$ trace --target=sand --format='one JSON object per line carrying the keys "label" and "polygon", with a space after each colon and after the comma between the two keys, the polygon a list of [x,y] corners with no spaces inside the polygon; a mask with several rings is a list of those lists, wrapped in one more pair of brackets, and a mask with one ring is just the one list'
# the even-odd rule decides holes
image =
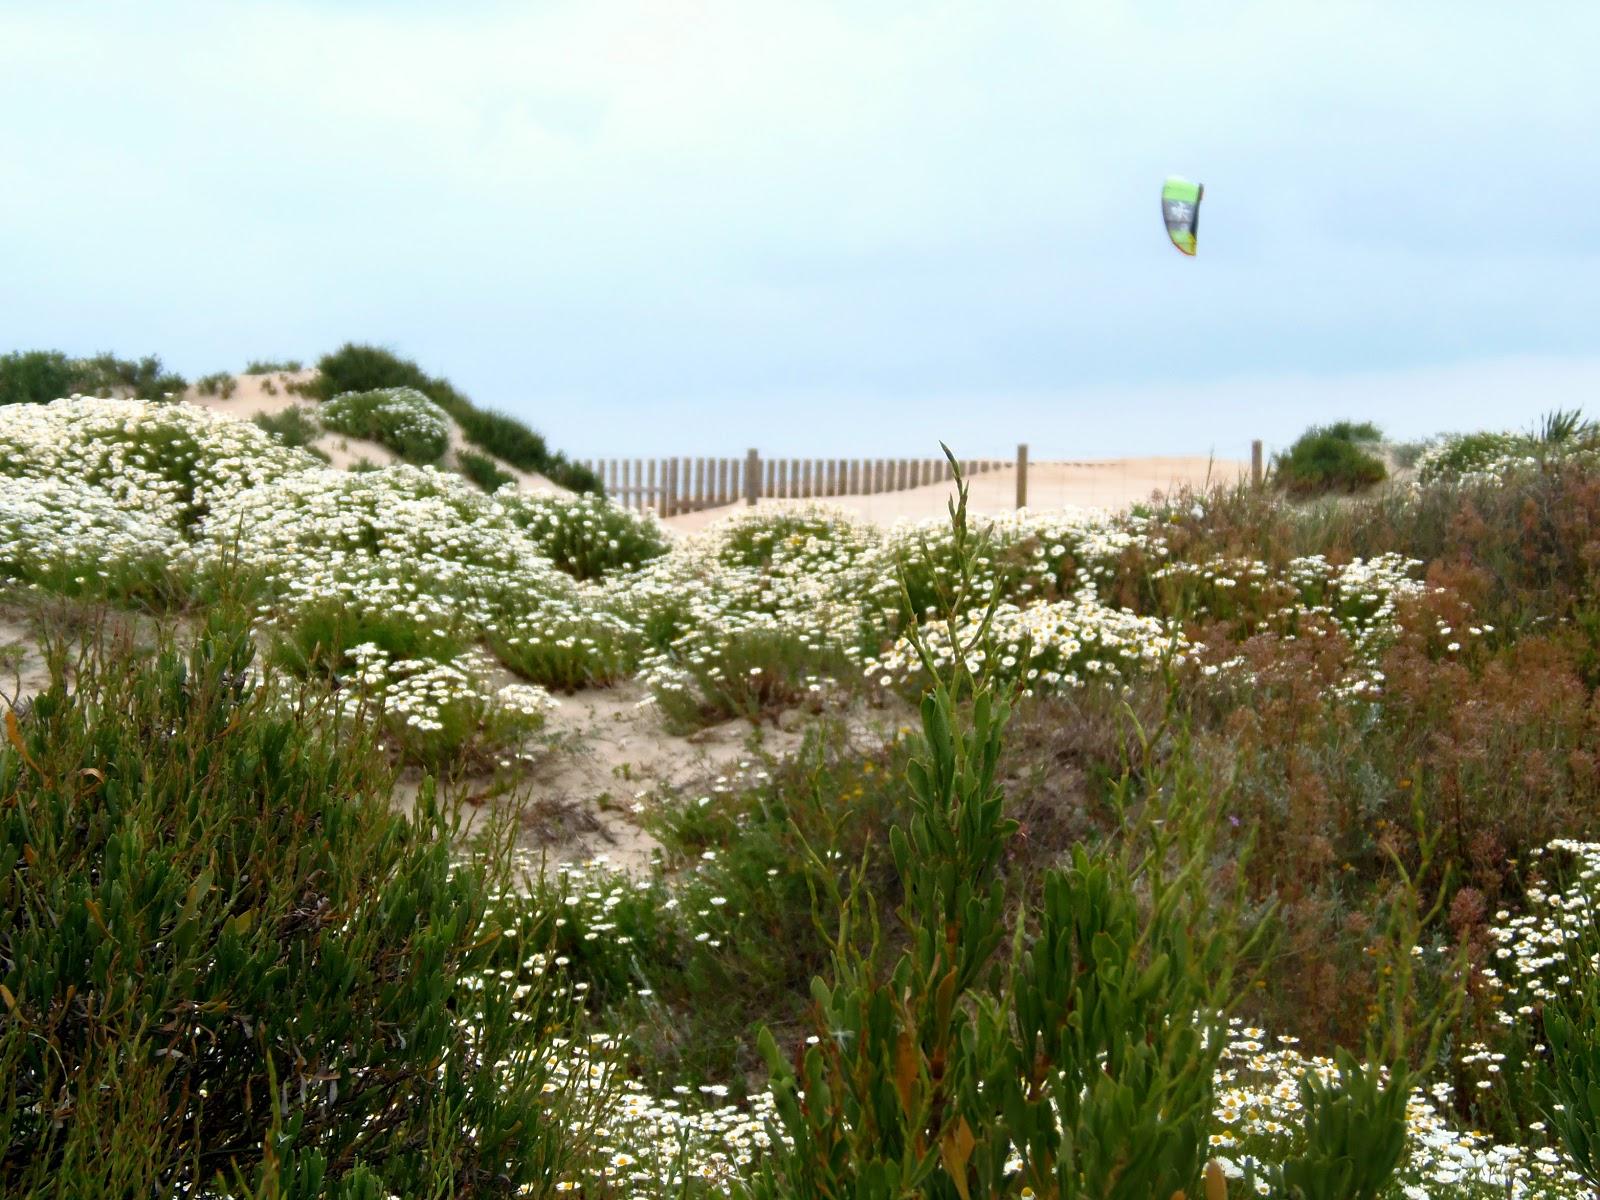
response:
{"label": "sand", "polygon": [[[662,848],[643,826],[656,805],[689,803],[774,761],[792,757],[819,716],[802,709],[787,710],[775,720],[755,725],[743,719],[726,720],[686,735],[669,732],[640,682],[632,681],[562,697],[535,744],[545,747],[518,786],[505,796],[488,797],[489,777],[460,780],[456,792],[464,799],[462,836],[469,837],[498,816],[515,815],[520,822],[516,844],[533,872],[542,864],[586,862],[602,856],[613,867],[636,873],[648,871]],[[865,744],[881,744],[914,720],[912,711],[896,700],[870,707],[860,702],[839,713],[853,737]],[[414,771],[402,776],[394,796],[395,807],[408,812],[416,799],[420,775]]]}
{"label": "sand", "polygon": [[[1030,463],[1028,470],[1028,508],[1037,510],[1072,507],[1119,509],[1183,487],[1203,488],[1208,483],[1232,483],[1249,476],[1249,463],[1200,457],[1152,458]],[[869,521],[883,525],[945,516],[954,492],[953,484],[942,483],[896,492],[827,498],[822,502],[848,510]],[[969,508],[978,514],[999,515],[1016,510],[1016,468],[1007,467],[973,476],[969,486]],[[721,518],[748,510],[742,503],[670,517],[663,523],[670,529],[687,532],[706,527]],[[761,507],[790,507],[810,501],[762,499]]]}
{"label": "sand", "polygon": [[26,622],[13,615],[0,614],[0,710],[7,710],[47,688],[51,681],[49,671],[33,631]]}

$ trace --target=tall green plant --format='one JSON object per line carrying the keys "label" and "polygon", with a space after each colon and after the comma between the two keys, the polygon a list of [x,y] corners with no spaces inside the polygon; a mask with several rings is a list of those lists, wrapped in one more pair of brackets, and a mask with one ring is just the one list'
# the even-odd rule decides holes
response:
{"label": "tall green plant", "polygon": [[[1230,904],[1207,891],[1198,796],[1177,795],[1192,815],[1171,828],[1146,818],[1142,855],[1075,853],[1072,864],[1047,875],[1042,906],[1018,915],[1009,955],[1006,951],[1006,892],[1000,868],[1017,823],[1007,818],[996,772],[1010,705],[956,653],[952,670],[941,676],[913,623],[910,634],[934,683],[921,704],[923,752],[907,770],[914,814],[891,834],[892,856],[905,899],[899,913],[906,945],[891,969],[882,969],[883,933],[856,877],[827,897],[839,910],[828,979],[813,980],[816,1038],[786,1057],[769,1031],[762,1035],[785,1145],[750,1188],[759,1197],[982,1197],[1048,1193],[1064,1197],[1140,1197],[1197,1194],[1206,1160],[1216,1064],[1225,1038],[1223,1011],[1234,997],[1231,965],[1243,950]],[[938,598],[952,641],[960,647],[956,616],[970,609],[983,542],[968,531],[966,486],[957,469],[958,498],[952,505],[954,585]],[[962,626],[973,645],[982,641],[999,598],[995,593],[975,626]]]}
{"label": "tall green plant", "polygon": [[1596,928],[1593,904],[1583,906],[1571,915],[1572,924],[1564,938],[1563,966],[1570,980],[1545,1006],[1544,1022],[1549,1058],[1541,1081],[1546,1119],[1578,1171],[1592,1187],[1600,1187],[1600,973],[1595,966],[1600,957],[1600,931]]}
{"label": "tall green plant", "polygon": [[[1427,1004],[1417,996],[1415,955],[1423,928],[1439,915],[1447,887],[1429,911],[1423,913],[1417,881],[1429,873],[1443,830],[1430,831],[1419,801],[1413,813],[1420,855],[1419,867],[1411,873],[1391,854],[1397,881],[1381,943],[1380,985],[1367,1040],[1365,1062],[1343,1047],[1336,1050],[1334,1070],[1324,1075],[1309,1072],[1300,1082],[1300,1100],[1305,1120],[1296,1154],[1261,1171],[1271,1195],[1289,1200],[1375,1200],[1391,1182],[1406,1153],[1408,1100],[1436,1060],[1464,997],[1458,983]],[[1466,977],[1465,947],[1456,959],[1456,979]]]}

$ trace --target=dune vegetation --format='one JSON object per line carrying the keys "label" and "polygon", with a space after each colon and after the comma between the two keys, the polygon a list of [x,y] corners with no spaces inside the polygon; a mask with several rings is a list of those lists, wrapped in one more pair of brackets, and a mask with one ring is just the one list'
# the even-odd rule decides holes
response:
{"label": "dune vegetation", "polygon": [[[340,472],[253,423],[158,399],[82,397],[0,407],[0,614],[42,662],[48,683],[8,691],[0,767],[0,1191],[7,1195],[859,1197],[1580,1196],[1600,1185],[1600,932],[1590,918],[1600,885],[1600,465],[1585,427],[1452,455],[1453,440],[1423,454],[1416,479],[1313,502],[1245,487],[1172,495],[1124,512],[967,513],[883,530],[820,505],[757,509],[684,537],[595,496],[493,491],[427,464]],[[663,729],[804,727],[794,754],[751,753],[693,788],[642,796],[635,814],[661,848],[649,870],[547,860],[513,820],[516,799],[538,797],[551,717],[574,693],[638,686]],[[447,399],[354,353],[335,394],[412,387],[459,422]],[[399,435],[425,440],[427,412],[404,396]],[[490,793],[504,809],[468,836],[463,814]],[[348,405],[350,421],[384,419],[392,394]],[[415,804],[391,804],[399,773],[425,773]]]}

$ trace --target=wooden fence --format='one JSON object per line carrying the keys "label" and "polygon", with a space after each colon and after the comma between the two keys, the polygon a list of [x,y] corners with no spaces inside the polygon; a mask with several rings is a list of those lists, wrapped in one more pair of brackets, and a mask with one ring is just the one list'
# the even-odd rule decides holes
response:
{"label": "wooden fence", "polygon": [[[655,510],[662,517],[740,502],[752,504],[759,498],[819,498],[901,491],[951,479],[949,464],[943,459],[830,459],[764,458],[754,449],[743,458],[703,458],[601,459],[583,462],[600,478],[607,496],[624,507]],[[975,460],[962,463],[964,473],[972,475],[1014,465],[1002,460]]]}
{"label": "wooden fence", "polygon": [[[752,448],[743,459],[713,458],[594,459],[583,462],[600,478],[607,496],[624,507],[653,510],[663,517],[733,504],[741,500],[752,506],[761,498],[819,498],[868,495],[906,490],[952,479],[950,464],[944,459],[832,459],[764,458]],[[962,461],[963,473],[969,477],[1004,468],[1015,467],[1016,507],[1027,506],[1029,453],[1027,444],[1019,444],[1014,461],[986,459]],[[1264,471],[1262,442],[1252,442],[1251,477],[1256,488],[1263,485]]]}

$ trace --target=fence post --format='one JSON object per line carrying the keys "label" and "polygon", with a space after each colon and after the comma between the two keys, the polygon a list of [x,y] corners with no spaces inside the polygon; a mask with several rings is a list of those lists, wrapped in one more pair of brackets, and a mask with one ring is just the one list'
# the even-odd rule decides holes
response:
{"label": "fence post", "polygon": [[1259,489],[1262,485],[1264,476],[1263,463],[1263,442],[1259,439],[1254,439],[1251,445],[1251,463],[1252,483],[1254,487]]}
{"label": "fence post", "polygon": [[1016,509],[1025,509],[1027,505],[1027,487],[1028,447],[1026,443],[1018,444],[1016,459]]}
{"label": "fence post", "polygon": [[669,517],[676,515],[677,509],[678,481],[678,461],[676,457],[670,457],[664,463],[663,491],[661,508],[662,516]]}
{"label": "fence post", "polygon": [[761,460],[757,449],[751,448],[747,452],[744,474],[744,495],[747,506],[754,506],[761,492],[760,483]]}

